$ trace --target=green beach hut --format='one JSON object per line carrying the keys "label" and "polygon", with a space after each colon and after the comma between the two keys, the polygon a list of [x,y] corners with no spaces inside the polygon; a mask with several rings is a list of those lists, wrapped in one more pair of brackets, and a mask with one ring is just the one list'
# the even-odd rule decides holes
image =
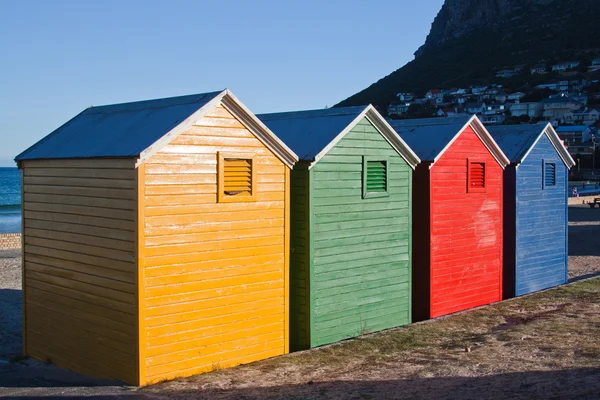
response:
{"label": "green beach hut", "polygon": [[259,119],[301,158],[291,171],[290,319],[290,349],[297,350],[328,344],[367,333],[404,325],[411,322],[411,253],[412,170],[421,161],[372,106],[352,107],[258,115]]}

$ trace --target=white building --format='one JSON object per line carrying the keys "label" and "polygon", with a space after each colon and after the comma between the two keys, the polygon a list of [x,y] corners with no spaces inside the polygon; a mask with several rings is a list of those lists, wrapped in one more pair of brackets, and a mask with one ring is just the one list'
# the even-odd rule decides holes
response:
{"label": "white building", "polygon": [[518,92],[507,95],[507,99],[510,101],[519,101],[523,98],[524,98],[526,94],[522,92]]}
{"label": "white building", "polygon": [[387,111],[388,115],[391,116],[400,116],[405,115],[408,111],[410,104],[392,104],[388,106]]}
{"label": "white building", "polygon": [[506,117],[502,114],[496,114],[494,115],[484,115],[480,117],[481,122],[485,124],[501,124],[505,121]]}
{"label": "white building", "polygon": [[564,95],[559,95],[548,98],[541,101],[543,105],[543,117],[551,121],[555,121],[564,122],[566,116],[572,112],[581,108],[581,103],[577,102],[569,97]]}
{"label": "white building", "polygon": [[413,94],[411,93],[397,93],[396,95],[400,101],[404,102],[407,101],[412,101],[413,99]]}
{"label": "white building", "polygon": [[593,125],[600,120],[600,110],[591,108],[593,109],[587,109],[583,111],[573,111],[565,116],[565,122],[570,123],[575,123],[579,122],[589,126]]}
{"label": "white building", "polygon": [[566,145],[580,145],[591,141],[591,130],[589,126],[585,125],[579,125],[577,126],[559,126],[556,131],[560,138],[564,141]]}
{"label": "white building", "polygon": [[536,102],[525,102],[523,103],[519,103],[511,104],[510,107],[511,115],[515,117],[519,117],[525,115],[529,116],[531,118],[538,118],[542,116],[543,112],[543,104]]}
{"label": "white building", "polygon": [[539,64],[530,69],[531,74],[545,74],[546,72],[546,66],[543,64]]}
{"label": "white building", "polygon": [[578,61],[568,61],[570,62],[565,62],[553,65],[552,67],[552,71],[565,71],[569,69],[573,69],[578,67],[581,63]]}

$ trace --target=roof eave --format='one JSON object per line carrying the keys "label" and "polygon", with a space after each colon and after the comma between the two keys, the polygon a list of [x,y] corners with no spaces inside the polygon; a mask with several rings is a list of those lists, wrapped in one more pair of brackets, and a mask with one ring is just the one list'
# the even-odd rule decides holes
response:
{"label": "roof eave", "polygon": [[317,154],[314,157],[312,161],[309,166],[309,170],[336,145],[340,140],[358,124],[358,122],[364,118],[369,107],[365,107],[365,109],[349,124],[345,128],[324,148]]}
{"label": "roof eave", "polygon": [[299,157],[281,140],[240,101],[230,91],[226,89],[225,94],[222,100],[223,105],[247,127],[261,142],[278,156],[289,168],[293,168],[294,164],[299,161]]}
{"label": "roof eave", "polygon": [[298,161],[298,156],[288,147],[227,89],[220,93],[159,139],[141,153],[136,164],[137,167],[146,161],[159,151],[179,135],[193,126],[193,124],[205,116],[217,106],[221,104],[229,111],[288,167],[292,168],[294,164]]}
{"label": "roof eave", "polygon": [[148,160],[178,136],[193,126],[194,123],[206,115],[215,107],[220,104],[227,91],[223,89],[223,91],[190,115],[184,120],[141,152],[135,165],[136,168]]}
{"label": "roof eave", "polygon": [[433,166],[437,161],[462,133],[466,128],[470,126],[483,143],[484,145],[503,169],[510,164],[510,161],[479,119],[477,115],[473,115],[467,122],[448,143],[436,156],[431,164]]}
{"label": "roof eave", "polygon": [[372,105],[369,105],[366,111],[366,116],[369,120],[379,131],[388,142],[410,166],[414,170],[421,160],[417,155],[400,136],[395,130],[379,113]]}
{"label": "roof eave", "polygon": [[567,167],[569,169],[575,166],[575,162],[559,137],[552,125],[548,123],[542,133],[546,134],[550,141],[557,151],[560,157]]}
{"label": "roof eave", "polygon": [[372,105],[368,105],[352,122],[345,127],[343,131],[338,134],[324,149],[315,156],[309,168],[311,168],[324,156],[349,132],[364,118],[368,119],[392,147],[407,163],[410,167],[414,170],[421,161],[417,155],[413,151],[402,139],[397,133]]}
{"label": "roof eave", "polygon": [[480,120],[475,114],[468,123],[493,156],[503,169],[510,164],[510,160],[508,158],[501,149],[499,145],[495,141],[492,136]]}

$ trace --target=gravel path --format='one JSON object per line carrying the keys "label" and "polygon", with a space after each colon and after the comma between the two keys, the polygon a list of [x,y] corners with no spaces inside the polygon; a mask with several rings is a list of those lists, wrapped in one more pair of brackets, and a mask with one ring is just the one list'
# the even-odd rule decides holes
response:
{"label": "gravel path", "polygon": [[22,313],[21,304],[21,265],[20,250],[5,250],[0,252],[0,360],[5,359],[10,359],[21,353],[21,317]]}
{"label": "gravel path", "polygon": [[591,209],[588,205],[573,205],[569,207],[569,275],[570,281],[578,280],[600,275],[600,208]]}
{"label": "gravel path", "polygon": [[20,250],[0,250],[0,398],[22,399],[43,398],[50,396],[54,398],[92,398],[96,400],[103,399],[146,399],[159,397],[136,393],[132,388],[124,386],[117,382],[86,377],[57,367],[52,365],[48,365],[31,360],[19,360],[22,345],[21,336],[22,324],[21,263]]}

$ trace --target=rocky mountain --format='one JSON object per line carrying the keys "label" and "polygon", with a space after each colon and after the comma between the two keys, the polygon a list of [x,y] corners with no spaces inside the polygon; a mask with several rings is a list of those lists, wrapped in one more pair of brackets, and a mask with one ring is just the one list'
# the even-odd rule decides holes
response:
{"label": "rocky mountain", "polygon": [[[497,70],[523,65],[523,71],[528,73],[528,67],[542,62],[550,65],[557,62],[580,60],[585,67],[594,58],[600,56],[600,0],[446,0],[434,21],[424,45],[416,51],[414,60],[360,92],[341,102],[336,106],[344,106],[371,103],[382,107],[396,100],[395,94],[399,92],[412,92],[422,96],[429,88],[447,89],[464,86],[495,83]],[[527,84],[529,76],[523,76],[521,84]]]}

